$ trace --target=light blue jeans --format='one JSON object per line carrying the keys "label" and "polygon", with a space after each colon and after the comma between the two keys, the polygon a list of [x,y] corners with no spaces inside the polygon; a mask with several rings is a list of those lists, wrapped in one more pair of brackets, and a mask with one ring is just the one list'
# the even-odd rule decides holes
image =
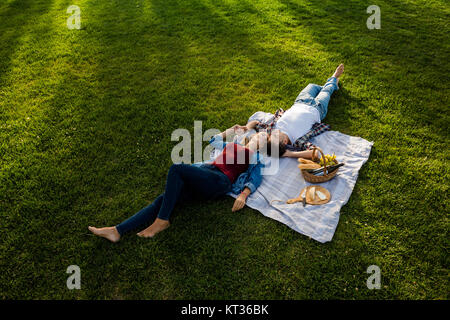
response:
{"label": "light blue jeans", "polygon": [[320,114],[320,119],[323,120],[327,114],[328,106],[332,94],[336,89],[338,91],[337,78],[331,76],[327,81],[324,86],[322,86],[315,84],[308,84],[300,93],[296,99],[294,103],[304,103],[313,106],[317,108]]}

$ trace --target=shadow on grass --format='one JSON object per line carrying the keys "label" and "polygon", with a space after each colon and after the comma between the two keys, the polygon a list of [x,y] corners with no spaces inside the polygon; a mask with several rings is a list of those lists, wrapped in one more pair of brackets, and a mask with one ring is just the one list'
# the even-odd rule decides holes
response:
{"label": "shadow on grass", "polygon": [[2,43],[0,51],[0,85],[2,84],[5,76],[11,68],[11,60],[19,45],[21,37],[25,34],[27,29],[32,29],[34,24],[41,14],[45,13],[52,4],[53,1],[38,1],[40,2],[29,0],[16,0],[11,2],[4,7],[0,9],[0,19],[2,22],[2,30],[8,30],[0,35],[0,43]]}

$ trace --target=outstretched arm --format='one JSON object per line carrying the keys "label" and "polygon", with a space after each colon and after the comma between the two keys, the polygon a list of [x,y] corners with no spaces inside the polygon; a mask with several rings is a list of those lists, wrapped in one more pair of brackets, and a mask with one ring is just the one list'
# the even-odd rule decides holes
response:
{"label": "outstretched arm", "polygon": [[237,132],[240,130],[242,131],[246,131],[248,130],[246,126],[243,126],[236,124],[235,125],[227,129],[221,133],[220,132],[220,136],[224,139],[228,136]]}
{"label": "outstretched arm", "polygon": [[[257,188],[261,185],[262,179],[262,168],[264,167],[264,163],[261,160],[259,153],[253,155],[257,158],[252,158],[251,161],[252,162],[256,160],[256,164],[250,164],[248,170],[240,175],[235,183],[240,184],[239,189],[242,190],[240,194],[236,199],[232,209],[233,212],[237,211],[243,208],[246,204],[246,200],[251,193],[255,192]],[[238,192],[238,190],[233,190],[234,194]]]}
{"label": "outstretched arm", "polygon": [[245,187],[243,191],[241,193],[236,199],[232,208],[233,213],[234,212],[239,210],[243,208],[245,205],[247,197],[251,194],[251,190],[247,187]]}
{"label": "outstretched arm", "polygon": [[[209,143],[215,148],[220,150],[224,148],[226,144],[226,139],[227,137],[236,133],[238,134],[242,134],[242,132],[247,132],[245,131],[249,130],[247,126],[244,126],[236,124],[231,127],[220,133],[212,137]],[[253,121],[248,123],[255,127],[258,122],[257,120],[253,125]]]}
{"label": "outstretched arm", "polygon": [[281,156],[284,157],[295,158],[299,158],[312,159],[312,155],[313,151],[312,150],[298,151],[294,151],[286,150],[286,152]]}
{"label": "outstretched arm", "polygon": [[258,120],[255,120],[251,121],[244,126],[236,124],[233,126],[227,129],[220,134],[220,136],[224,139],[228,136],[235,133],[240,133],[245,132],[252,129],[255,129],[256,125],[260,122]]}
{"label": "outstretched arm", "polygon": [[248,122],[246,126],[245,125],[246,130],[251,130],[256,128],[256,127],[260,122],[258,120],[255,120]]}

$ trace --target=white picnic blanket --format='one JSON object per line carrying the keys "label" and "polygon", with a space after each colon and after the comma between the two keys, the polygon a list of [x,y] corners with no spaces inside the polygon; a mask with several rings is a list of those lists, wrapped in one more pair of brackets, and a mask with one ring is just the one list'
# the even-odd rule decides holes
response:
{"label": "white picnic blanket", "polygon": [[[307,205],[304,208],[301,202],[286,205],[285,200],[298,197],[302,189],[311,183],[305,181],[298,167],[298,159],[284,158],[280,159],[278,172],[274,175],[264,175],[261,185],[247,200],[247,206],[257,210],[267,217],[274,219],[285,224],[289,227],[302,234],[312,238],[322,243],[331,241],[338,223],[341,207],[346,204],[349,199],[357,179],[359,170],[368,159],[373,143],[359,137],[350,136],[336,131],[326,131],[310,141],[321,148],[325,154],[335,153],[338,161],[346,163],[339,171],[335,178],[320,185],[326,188],[331,194],[331,200],[325,205]],[[272,201],[273,200],[284,200],[284,202]],[[236,194],[229,194],[235,198]]]}

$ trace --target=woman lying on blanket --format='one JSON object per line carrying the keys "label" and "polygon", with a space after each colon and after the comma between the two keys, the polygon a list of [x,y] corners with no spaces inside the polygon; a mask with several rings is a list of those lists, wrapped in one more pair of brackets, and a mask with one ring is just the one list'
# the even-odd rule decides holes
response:
{"label": "woman lying on blanket", "polygon": [[222,151],[214,160],[207,163],[199,163],[191,165],[185,164],[173,164],[169,170],[166,183],[165,192],[155,199],[153,203],[144,208],[128,219],[117,225],[112,227],[97,228],[89,226],[89,230],[96,235],[107,239],[113,242],[119,241],[122,235],[131,230],[153,223],[136,235],[142,237],[152,237],[170,226],[169,219],[176,204],[191,199],[213,199],[226,194],[231,191],[235,193],[240,193],[233,205],[232,211],[240,210],[245,205],[247,197],[259,187],[262,179],[261,175],[262,161],[259,150],[265,146],[268,138],[267,134],[262,132],[252,136],[244,146],[234,142],[226,143],[224,138],[245,127],[236,125],[213,137],[210,142],[213,147]]}

